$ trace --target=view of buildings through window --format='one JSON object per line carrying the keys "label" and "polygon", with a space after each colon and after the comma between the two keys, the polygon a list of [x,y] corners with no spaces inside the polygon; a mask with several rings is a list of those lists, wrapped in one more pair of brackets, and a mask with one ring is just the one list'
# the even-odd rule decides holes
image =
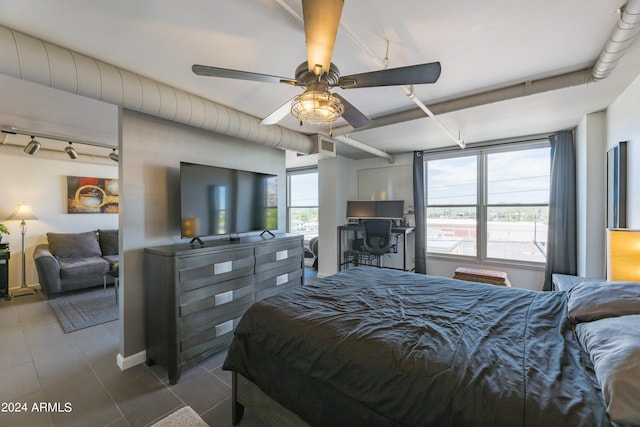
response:
{"label": "view of buildings through window", "polygon": [[288,178],[288,201],[287,205],[288,219],[288,232],[296,234],[301,234],[305,236],[306,241],[318,235],[318,174],[316,170],[312,172],[289,173]]}
{"label": "view of buildings through window", "polygon": [[454,157],[433,156],[426,158],[427,252],[471,256],[481,259],[498,259],[545,263],[548,216],[550,155],[549,144],[539,144],[516,150],[487,149],[471,152],[467,155]]}

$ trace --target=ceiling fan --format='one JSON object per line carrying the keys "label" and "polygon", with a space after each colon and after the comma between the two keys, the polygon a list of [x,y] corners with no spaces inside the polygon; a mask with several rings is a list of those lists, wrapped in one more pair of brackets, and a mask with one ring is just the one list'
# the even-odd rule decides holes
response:
{"label": "ceiling fan", "polygon": [[441,70],[440,62],[436,62],[342,76],[337,67],[331,60],[344,0],[302,0],[303,16],[306,40],[307,60],[297,67],[294,79],[263,74],[195,64],[191,69],[196,75],[275,83],[285,83],[306,88],[304,92],[283,105],[260,122],[262,124],[275,124],[290,112],[301,123],[331,123],[342,116],[354,128],[361,128],[370,122],[369,118],[340,95],[330,92],[330,88],[338,87],[345,89],[386,86],[434,83],[438,80]]}

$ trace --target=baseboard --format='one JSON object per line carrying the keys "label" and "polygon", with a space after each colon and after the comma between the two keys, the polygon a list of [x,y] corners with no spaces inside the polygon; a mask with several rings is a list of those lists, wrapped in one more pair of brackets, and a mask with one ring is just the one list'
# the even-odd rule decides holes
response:
{"label": "baseboard", "polygon": [[117,359],[117,365],[121,370],[125,370],[132,367],[146,362],[146,351],[142,351],[138,353],[125,358],[118,352]]}

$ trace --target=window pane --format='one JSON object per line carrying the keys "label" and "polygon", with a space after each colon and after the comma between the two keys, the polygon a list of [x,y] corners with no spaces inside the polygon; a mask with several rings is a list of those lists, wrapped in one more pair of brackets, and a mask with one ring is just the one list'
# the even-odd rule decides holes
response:
{"label": "window pane", "polygon": [[501,204],[527,204],[548,203],[549,193],[550,147],[543,148],[487,154],[487,184],[488,204],[492,205]]}
{"label": "window pane", "polygon": [[318,208],[290,208],[289,211],[290,219],[289,217],[290,233],[297,234],[302,234],[309,237],[317,236],[318,232]]}
{"label": "window pane", "polygon": [[538,262],[545,262],[548,219],[548,207],[533,207],[520,206],[516,207],[487,207],[487,257],[494,258]]}
{"label": "window pane", "polygon": [[290,189],[289,187],[290,195],[290,206],[318,206],[318,173],[306,173],[304,174],[298,174],[290,175]]}
{"label": "window pane", "polygon": [[427,251],[430,252],[474,256],[476,255],[476,234],[477,224],[475,207],[439,207],[439,208],[427,208]]}
{"label": "window pane", "polygon": [[427,161],[427,205],[473,205],[477,203],[477,156],[470,156],[468,157],[462,157],[432,160]]}

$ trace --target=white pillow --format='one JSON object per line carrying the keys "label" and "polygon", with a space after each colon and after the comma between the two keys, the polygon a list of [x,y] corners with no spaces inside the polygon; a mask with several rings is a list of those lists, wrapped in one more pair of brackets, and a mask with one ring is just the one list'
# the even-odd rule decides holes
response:
{"label": "white pillow", "polygon": [[609,416],[613,422],[640,424],[640,315],[627,315],[576,324],[576,331],[578,338],[593,362],[596,376],[601,387]]}
{"label": "white pillow", "polygon": [[610,317],[640,314],[640,283],[634,282],[582,282],[571,288],[568,293],[568,314],[571,321],[575,323],[584,322]]}

